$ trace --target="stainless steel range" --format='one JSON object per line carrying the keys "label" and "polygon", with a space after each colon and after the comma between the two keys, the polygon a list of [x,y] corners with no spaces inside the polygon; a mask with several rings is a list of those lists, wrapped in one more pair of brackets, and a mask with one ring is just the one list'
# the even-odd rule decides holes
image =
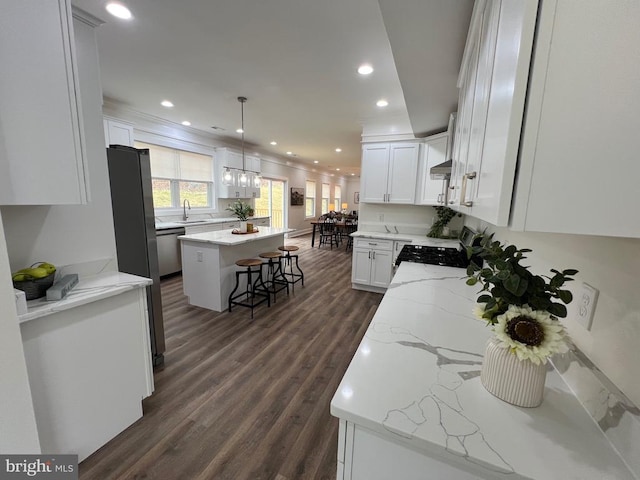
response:
{"label": "stainless steel range", "polygon": [[[418,263],[465,268],[469,265],[470,261],[467,257],[466,248],[473,245],[477,234],[472,230],[464,226],[459,239],[460,241],[459,248],[418,245],[409,244],[404,246],[397,258],[395,264],[397,266],[404,261]],[[479,258],[473,258],[476,263],[480,265],[483,261]]]}

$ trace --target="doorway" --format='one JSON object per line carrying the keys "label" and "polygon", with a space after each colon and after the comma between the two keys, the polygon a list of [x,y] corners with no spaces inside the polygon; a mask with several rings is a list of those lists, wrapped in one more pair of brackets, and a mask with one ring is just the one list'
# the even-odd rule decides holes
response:
{"label": "doorway", "polygon": [[260,198],[255,199],[255,216],[271,216],[271,227],[281,228],[285,228],[285,182],[281,180],[267,178],[263,178],[261,182],[260,193]]}

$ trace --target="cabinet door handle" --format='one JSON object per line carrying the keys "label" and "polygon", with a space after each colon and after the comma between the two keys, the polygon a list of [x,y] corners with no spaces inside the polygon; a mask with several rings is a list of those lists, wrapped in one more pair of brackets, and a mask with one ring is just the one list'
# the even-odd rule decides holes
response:
{"label": "cabinet door handle", "polygon": [[373,258],[375,261],[375,251],[373,251]]}
{"label": "cabinet door handle", "polygon": [[368,254],[368,258],[371,259],[371,251],[369,251]]}
{"label": "cabinet door handle", "polygon": [[377,246],[379,244],[375,243],[368,242],[369,245]]}
{"label": "cabinet door handle", "polygon": [[468,180],[475,179],[477,175],[475,171],[473,172],[465,173],[463,176],[462,181],[460,197],[460,205],[470,207],[473,205],[473,201],[466,201],[466,193]]}

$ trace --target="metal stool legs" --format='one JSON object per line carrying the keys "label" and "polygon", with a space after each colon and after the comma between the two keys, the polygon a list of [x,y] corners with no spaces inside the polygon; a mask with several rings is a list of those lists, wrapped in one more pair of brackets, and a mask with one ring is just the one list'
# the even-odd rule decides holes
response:
{"label": "metal stool legs", "polygon": [[[299,266],[298,259],[298,255],[291,255],[289,251],[286,251],[286,255],[282,256],[282,261],[284,261],[284,267],[283,274],[292,287],[292,291],[295,291],[295,282],[301,281],[303,287],[304,285],[304,274]],[[295,267],[299,273],[295,273],[293,269],[293,259],[295,259]],[[287,272],[287,266],[290,269]]]}
{"label": "metal stool legs", "polygon": [[[236,281],[235,286],[228,299],[228,309],[231,313],[233,305],[243,306],[251,309],[251,319],[253,319],[253,312],[255,307],[266,301],[268,306],[270,306],[270,295],[263,281],[262,272],[262,261],[253,258],[251,262],[240,260],[235,263],[239,266],[247,267],[245,271],[235,271]],[[236,294],[240,286],[240,275],[247,275],[246,290]],[[253,283],[252,278],[253,274],[257,275]],[[252,267],[258,267],[258,270],[252,270]],[[256,300],[256,297],[262,297],[260,300]]]}
{"label": "metal stool legs", "polygon": [[[282,257],[280,252],[267,252],[259,254],[259,257],[267,259],[269,261],[265,264],[267,267],[267,278],[265,282],[268,291],[273,294],[273,301],[276,302],[276,296],[278,292],[286,289],[287,295],[289,295],[289,284],[286,278],[283,274],[281,260]],[[277,258],[277,262],[273,261]]]}

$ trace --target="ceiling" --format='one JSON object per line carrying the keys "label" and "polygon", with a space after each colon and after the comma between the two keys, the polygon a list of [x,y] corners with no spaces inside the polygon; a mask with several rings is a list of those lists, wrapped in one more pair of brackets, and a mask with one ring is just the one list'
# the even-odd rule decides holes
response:
{"label": "ceiling", "polygon": [[[129,22],[111,17],[104,9],[107,0],[71,0],[74,5],[107,22],[98,28],[98,46],[104,98],[124,107],[180,124],[183,120],[190,120],[192,128],[237,141],[241,136],[235,131],[241,124],[239,96],[245,96],[245,139],[253,150],[299,162],[321,171],[342,175],[360,174],[360,136],[369,124],[384,128],[403,124],[417,135],[442,131],[457,103],[456,81],[472,7],[472,0],[182,0],[123,0],[134,16]],[[361,63],[370,63],[375,71],[369,76],[360,76],[356,70]],[[390,102],[386,108],[376,107],[376,101],[383,98]],[[167,109],[159,103],[168,99],[176,106]]]}

